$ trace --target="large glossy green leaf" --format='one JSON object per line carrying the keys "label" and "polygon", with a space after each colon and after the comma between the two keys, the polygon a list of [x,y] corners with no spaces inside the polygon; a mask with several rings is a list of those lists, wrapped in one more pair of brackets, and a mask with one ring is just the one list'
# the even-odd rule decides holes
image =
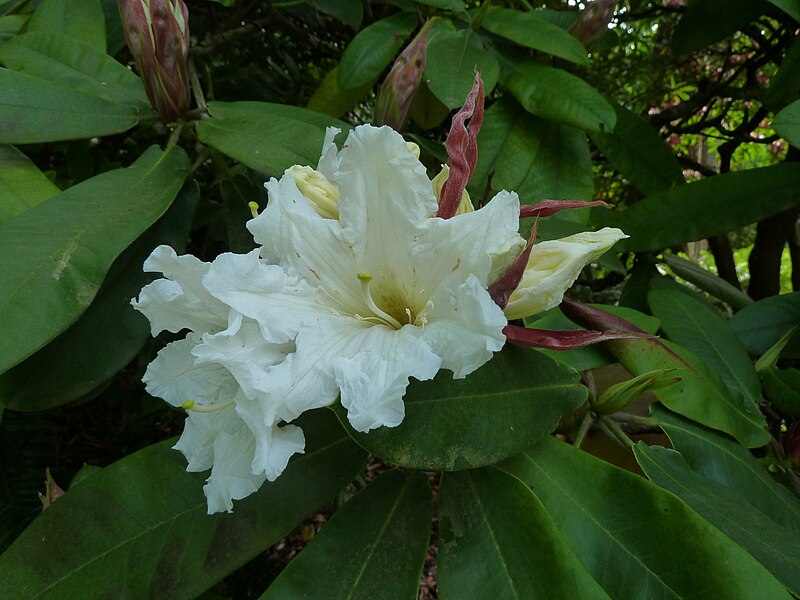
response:
{"label": "large glossy green leaf", "polygon": [[22,14],[14,14],[10,15],[0,16],[0,44],[14,37],[28,20],[28,15]]}
{"label": "large glossy green leaf", "polygon": [[338,84],[344,90],[356,89],[373,84],[392,60],[416,27],[418,19],[414,13],[399,13],[378,21],[361,30],[350,42],[342,55],[338,72]]}
{"label": "large glossy green leaf", "polygon": [[699,50],[730,35],[744,27],[767,11],[767,4],[761,0],[691,0],[684,14],[675,27],[671,42],[674,54],[684,54]]}
{"label": "large glossy green leaf", "polygon": [[[661,402],[672,410],[706,425],[729,433],[749,448],[765,445],[770,440],[764,416],[754,408],[752,402],[747,402],[729,392],[718,375],[689,351],[673,343],[656,339],[628,339],[605,342],[604,345],[632,375],[637,376],[670,368],[672,377],[681,377],[680,381],[672,385],[655,391],[655,395]],[[582,326],[593,329],[620,328],[621,324],[605,315],[607,311],[603,307],[591,314],[576,314],[569,317]]]}
{"label": "large glossy green leaf", "polygon": [[0,225],[6,222],[59,192],[58,188],[44,175],[30,159],[17,149],[11,146],[0,146]]}
{"label": "large glossy green leaf", "polygon": [[525,59],[518,58],[508,62],[511,66],[502,82],[525,109],[537,116],[589,131],[606,132],[614,131],[616,116],[614,109],[596,89],[581,79],[563,70]]}
{"label": "large glossy green leaf", "polygon": [[699,474],[728,487],[745,496],[748,503],[791,532],[800,540],[800,500],[787,489],[775,481],[763,465],[745,448],[726,435],[706,429],[657,405],[652,405],[652,415],[668,436],[674,448],[680,452],[693,470]]}
{"label": "large glossy green leaf", "polygon": [[640,442],[633,448],[637,461],[650,480],[679,497],[697,512],[745,549],[763,565],[795,595],[800,594],[800,538],[787,532],[785,528],[757,510],[747,502],[747,490],[734,490],[695,473],[677,451],[656,446],[652,447]]}
{"label": "large glossy green leaf", "polygon": [[495,468],[444,474],[441,481],[439,525],[439,544],[437,569],[439,597],[443,600],[481,600],[578,598],[583,599],[608,599],[607,595],[575,555],[540,502],[527,486],[517,479]]}
{"label": "large glossy green leaf", "polygon": [[367,85],[357,88],[345,90],[340,87],[338,79],[339,67],[338,65],[327,73],[309,100],[306,108],[337,118],[343,115],[365,96],[371,85]]}
{"label": "large glossy green leaf", "polygon": [[296,164],[316,166],[319,160],[326,127],[336,127],[347,131],[348,125],[334,118],[301,107],[259,102],[210,102],[209,107],[212,119],[197,123],[197,134],[203,142],[238,160],[249,167],[266,175],[279,176],[289,167]]}
{"label": "large glossy green leaf", "polygon": [[27,144],[103,136],[123,132],[136,125],[138,121],[138,111],[133,104],[117,104],[70,89],[68,86],[0,67],[0,144]]}
{"label": "large glossy green leaf", "polygon": [[94,0],[44,0],[36,9],[28,25],[28,31],[36,31],[58,33],[62,33],[86,43],[103,52],[106,52],[105,20],[102,8],[102,3]]}
{"label": "large glossy green leaf", "polygon": [[431,92],[444,104],[452,110],[462,106],[472,86],[475,68],[479,69],[484,85],[484,91],[488,95],[496,85],[499,72],[499,65],[493,56],[487,53],[479,36],[470,30],[455,31],[452,27],[439,26],[434,28],[427,49],[427,60],[424,74]]}
{"label": "large glossy green leaf", "polygon": [[582,65],[586,65],[590,62],[585,49],[577,39],[562,28],[555,25],[540,17],[538,12],[527,12],[497,7],[492,7],[487,10],[480,25],[493,33],[515,42],[519,45],[537,50]]}
{"label": "large glossy green leaf", "polygon": [[209,516],[202,488],[206,474],[185,473],[186,460],[170,447],[174,440],[153,445],[91,475],[41,514],[0,558],[0,597],[21,600],[44,597],[93,599],[110,598],[151,598],[192,599],[287,534],[296,524],[347,485],[363,465],[365,454],[347,437],[333,418],[320,410],[300,418],[307,440],[305,454],[294,457],[286,471],[273,483],[265,483],[257,493],[235,504],[234,513]]}
{"label": "large glossy green leaf", "polygon": [[531,486],[574,551],[610,596],[616,600],[666,598],[673,599],[706,597],[723,598],[790,598],[782,585],[743,549],[698,515],[672,494],[636,475],[613,466],[549,436],[533,448],[505,463],[504,468]]}
{"label": "large glossy green leaf", "polygon": [[494,190],[512,190],[517,192],[523,204],[531,204],[542,199],[592,200],[594,190],[591,158],[585,133],[575,128],[544,120],[527,113],[511,97],[505,97],[495,103],[486,111],[484,123],[478,137],[479,154],[475,173],[470,184],[470,191],[473,197],[480,197],[484,192],[489,175],[493,173],[492,186]]}
{"label": "large glossy green leaf", "polygon": [[776,132],[787,140],[791,144],[796,147],[800,147],[800,100],[797,100],[781,110],[775,117],[773,124]]}
{"label": "large glossy green leaf", "polygon": [[57,33],[32,32],[17,37],[0,47],[0,61],[7,68],[46,80],[62,84],[70,89],[117,104],[136,106],[140,112],[149,110],[149,103],[140,79],[130,70],[103,52],[85,43],[65,35]]}
{"label": "large glossy green leaf", "polygon": [[7,259],[0,262],[0,279],[5,283],[0,289],[0,327],[14,343],[0,345],[0,374],[49,342],[76,320],[90,304],[114,259],[165,212],[181,187],[189,166],[187,155],[177,146],[164,153],[152,146],[129,168],[110,171],[90,179],[50,198],[0,227],[0,254]]}
{"label": "large glossy green leaf", "polygon": [[393,471],[381,476],[344,505],[324,527],[318,536],[289,565],[262,596],[261,600],[282,600],[290,598],[322,598],[333,600],[409,599],[416,597],[421,571],[429,541],[432,506],[430,487],[424,474]]}
{"label": "large glossy green leaf", "polygon": [[343,409],[336,412],[355,440],[369,451],[392,463],[413,468],[443,470],[460,470],[493,464],[522,450],[553,430],[561,416],[581,405],[586,400],[586,389],[580,385],[577,373],[536,352],[507,346],[484,366],[464,379],[454,380],[451,373],[443,371],[432,381],[411,383],[405,396],[405,418],[398,427],[378,429],[366,434],[354,431],[349,427]]}
{"label": "large glossy green leaf", "polygon": [[681,167],[676,157],[656,131],[643,119],[631,111],[617,104],[615,108],[617,120],[614,133],[591,133],[592,139],[616,169],[642,192],[647,195],[681,184],[684,180]]}
{"label": "large glossy green leaf", "polygon": [[648,302],[655,316],[661,320],[661,327],[669,339],[686,348],[696,355],[719,374],[726,386],[735,394],[739,394],[756,409],[761,394],[759,381],[752,362],[745,349],[719,314],[705,304],[678,290],[670,289],[652,289],[648,294]]}
{"label": "large glossy green leaf", "polygon": [[800,163],[783,163],[776,165],[723,174],[679,186],[654,194],[618,213],[608,211],[592,213],[598,222],[613,223],[632,237],[621,242],[624,249],[631,251],[658,250],[687,242],[715,236],[758,221],[794,206],[800,202],[795,191],[800,185]]}
{"label": "large glossy green leaf", "polygon": [[131,245],[115,260],[93,302],[75,323],[46,346],[0,376],[0,402],[9,408],[22,411],[37,411],[59,406],[83,397],[99,387],[132,360],[150,336],[149,324],[143,316],[131,308],[130,301],[142,287],[154,279],[153,273],[143,273],[142,264],[158,244],[168,244],[180,252],[185,246],[194,212],[199,198],[199,191],[196,184],[186,184],[166,214]]}
{"label": "large glossy green leaf", "polygon": [[[800,291],[766,298],[754,303],[735,314],[730,321],[730,328],[740,340],[751,355],[758,356],[762,355],[786,333],[800,322]],[[800,335],[794,335],[780,355],[785,358],[800,358]]]}

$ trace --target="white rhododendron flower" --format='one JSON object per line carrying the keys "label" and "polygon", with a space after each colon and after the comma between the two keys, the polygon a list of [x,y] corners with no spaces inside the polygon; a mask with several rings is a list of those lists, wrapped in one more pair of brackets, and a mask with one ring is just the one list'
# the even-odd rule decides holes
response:
{"label": "white rhododendron flower", "polygon": [[595,259],[624,234],[608,229],[535,245],[521,280],[503,311],[489,293],[488,286],[521,257],[526,241],[517,234],[520,206],[516,193],[502,191],[479,210],[461,212],[448,219],[437,217],[439,181],[432,184],[412,147],[389,127],[359,126],[351,132],[340,151],[332,141],[339,130],[329,128],[317,168],[296,165],[266,184],[269,205],[247,225],[261,248],[247,254],[224,253],[209,264],[159,246],[144,266],[166,276],[145,287],[133,305],[150,319],[153,333],[189,331],[184,338],[166,346],[144,373],[148,392],[188,411],[187,427],[176,447],[187,456],[189,471],[212,470],[205,489],[210,513],[232,509],[232,500],[243,498],[282,473],[292,455],[304,450],[303,431],[289,423],[306,411],[331,404],[339,398],[353,428],[362,432],[400,425],[404,416],[403,398],[410,379],[431,380],[441,368],[462,379],[488,361],[505,344],[507,319],[527,316],[557,304],[585,264]]}

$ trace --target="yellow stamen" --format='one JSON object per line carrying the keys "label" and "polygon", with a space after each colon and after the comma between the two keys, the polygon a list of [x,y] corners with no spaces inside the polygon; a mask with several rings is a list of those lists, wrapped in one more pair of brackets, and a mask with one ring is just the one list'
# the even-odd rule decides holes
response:
{"label": "yellow stamen", "polygon": [[248,207],[250,208],[251,213],[253,217],[254,218],[258,216],[258,208],[259,208],[257,203],[253,201],[252,201],[248,203]]}
{"label": "yellow stamen", "polygon": [[188,400],[181,405],[184,410],[205,413],[211,413],[223,410],[236,404],[234,400],[230,400],[220,403],[216,403],[209,405],[199,405],[193,400]]}
{"label": "yellow stamen", "polygon": [[357,274],[357,276],[361,283],[362,296],[365,303],[374,314],[386,324],[398,329],[402,329],[402,324],[393,317],[378,307],[375,303],[371,296],[370,289],[370,283],[373,278],[371,274],[362,272]]}

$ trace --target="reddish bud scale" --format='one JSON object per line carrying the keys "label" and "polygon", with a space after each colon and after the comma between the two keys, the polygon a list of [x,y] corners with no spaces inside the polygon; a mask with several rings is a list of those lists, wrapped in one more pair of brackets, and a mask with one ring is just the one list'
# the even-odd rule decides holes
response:
{"label": "reddish bud scale", "polygon": [[527,328],[512,324],[508,324],[503,331],[509,343],[526,348],[541,348],[553,350],[571,350],[606,341],[622,339],[631,339],[652,338],[649,334],[641,332],[610,330],[603,331],[585,330],[548,330]]}
{"label": "reddish bud scale", "polygon": [[[449,159],[448,164],[450,171],[449,177],[443,186],[437,216],[445,219],[453,217],[456,213],[460,204],[463,193],[477,163],[477,136],[483,121],[484,105],[484,92],[480,73],[476,71],[472,88],[468,95],[464,105],[453,118],[451,128],[446,141],[446,147]],[[465,124],[469,118],[469,125]]]}
{"label": "reddish bud scale", "polygon": [[538,227],[538,220],[532,229],[528,242],[525,248],[501,277],[489,285],[488,290],[493,301],[502,309],[506,307],[512,293],[518,286],[523,276],[529,260]]}
{"label": "reddish bud scale", "polygon": [[603,201],[595,201],[591,202],[564,200],[543,200],[532,205],[524,205],[520,207],[520,218],[539,217],[545,217],[550,216],[562,210],[595,207],[601,206],[606,207],[613,206]]}

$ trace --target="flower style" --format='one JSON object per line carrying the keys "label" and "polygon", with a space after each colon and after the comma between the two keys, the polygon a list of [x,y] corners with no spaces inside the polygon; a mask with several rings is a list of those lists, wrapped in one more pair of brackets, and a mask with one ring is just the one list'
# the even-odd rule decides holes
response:
{"label": "flower style", "polygon": [[[144,266],[166,276],[145,287],[133,305],[150,319],[153,333],[189,331],[185,338],[165,346],[143,376],[149,392],[188,412],[186,428],[176,447],[187,456],[190,471],[212,470],[205,489],[210,513],[232,509],[232,499],[242,499],[282,473],[292,455],[304,450],[303,432],[291,422],[306,411],[331,404],[339,398],[354,429],[364,432],[383,426],[396,427],[404,418],[403,398],[410,379],[429,380],[442,368],[462,379],[488,361],[507,341],[508,318],[518,318],[556,305],[583,267],[624,236],[619,230],[604,230],[531,246],[517,233],[521,208],[516,193],[501,191],[480,210],[452,210],[450,219],[438,216],[443,175],[433,185],[413,149],[389,127],[357,126],[339,151],[333,141],[339,130],[329,128],[317,168],[295,166],[266,184],[269,200],[266,209],[247,224],[261,248],[245,255],[225,253],[209,264],[160,246]],[[492,283],[517,268],[519,272],[501,303],[490,293]],[[469,198],[455,187],[454,200]]]}

